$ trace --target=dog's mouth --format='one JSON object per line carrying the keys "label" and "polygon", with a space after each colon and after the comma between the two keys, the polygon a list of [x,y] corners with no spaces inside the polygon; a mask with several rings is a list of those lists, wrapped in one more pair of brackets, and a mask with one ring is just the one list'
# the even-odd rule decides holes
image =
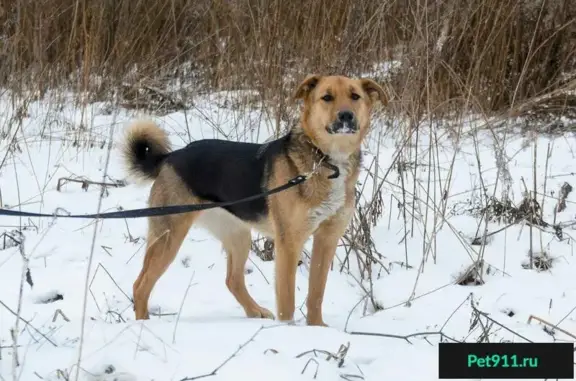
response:
{"label": "dog's mouth", "polygon": [[358,132],[358,128],[357,123],[353,121],[349,122],[335,121],[328,126],[326,127],[326,131],[330,134],[354,134]]}

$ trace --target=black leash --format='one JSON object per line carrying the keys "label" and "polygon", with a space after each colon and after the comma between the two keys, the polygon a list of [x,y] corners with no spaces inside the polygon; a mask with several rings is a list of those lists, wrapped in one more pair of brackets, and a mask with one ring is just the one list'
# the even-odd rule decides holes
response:
{"label": "black leash", "polygon": [[201,204],[178,205],[159,207],[145,208],[95,214],[74,215],[70,214],[48,214],[18,211],[14,210],[0,209],[0,215],[9,216],[38,217],[78,218],[93,219],[91,218],[105,219],[136,218],[179,214],[221,207],[229,206],[254,200],[278,193],[293,187],[302,183],[308,179],[309,175],[300,175],[290,180],[285,184],[262,193],[244,198],[239,200]]}
{"label": "black leash", "polygon": [[[94,219],[112,219],[137,218],[178,214],[204,210],[220,207],[224,207],[242,203],[266,197],[283,191],[298,185],[306,181],[315,171],[306,175],[299,175],[280,186],[256,195],[250,196],[239,200],[231,201],[200,204],[178,205],[127,210],[95,214],[74,215],[70,214],[50,214],[27,212],[3,209],[0,208],[0,216],[44,217],[75,218]],[[325,162],[323,163],[335,172],[327,178],[333,179],[339,177],[339,170],[337,166]]]}

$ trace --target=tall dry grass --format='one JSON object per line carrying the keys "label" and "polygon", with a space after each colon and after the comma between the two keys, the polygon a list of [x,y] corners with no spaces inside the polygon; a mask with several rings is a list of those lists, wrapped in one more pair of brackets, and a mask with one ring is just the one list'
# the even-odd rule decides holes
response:
{"label": "tall dry grass", "polygon": [[576,3],[572,0],[428,0],[314,0],[208,0],[128,1],[106,0],[1,0],[0,85],[20,91],[33,89],[42,94],[49,88],[60,86],[91,92],[95,97],[107,97],[108,90],[143,82],[164,83],[168,78],[197,90],[252,88],[275,104],[282,104],[296,80],[311,72],[357,75],[374,71],[375,65],[392,60],[403,63],[388,79],[388,86],[398,108],[416,115],[466,109],[489,111],[501,110],[574,83],[576,66]]}

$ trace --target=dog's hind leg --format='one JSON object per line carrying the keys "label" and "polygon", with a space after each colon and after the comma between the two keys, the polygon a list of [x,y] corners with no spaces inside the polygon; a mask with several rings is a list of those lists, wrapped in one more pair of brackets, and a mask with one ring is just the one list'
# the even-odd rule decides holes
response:
{"label": "dog's hind leg", "polygon": [[198,224],[206,228],[220,241],[227,256],[227,264],[226,285],[229,290],[237,301],[244,309],[247,317],[254,318],[265,318],[274,319],[274,314],[266,308],[260,306],[251,296],[246,288],[245,279],[245,265],[249,255],[251,244],[251,232],[250,228],[244,225],[234,216],[223,210],[211,210],[205,212],[198,221]]}
{"label": "dog's hind leg", "polygon": [[[136,319],[149,319],[148,303],[152,290],[159,279],[168,268],[175,258],[193,222],[200,216],[203,212],[192,212],[190,213],[152,217],[148,218],[149,223],[147,241],[147,248],[142,269],[133,286],[134,307]],[[189,204],[198,202],[197,198],[193,196],[171,168],[165,166],[160,173],[151,190],[149,203],[150,207],[155,207],[168,205]]]}
{"label": "dog's hind leg", "polygon": [[248,258],[251,244],[251,238],[250,229],[243,232],[237,232],[233,235],[227,236],[223,242],[224,248],[227,253],[227,267],[226,284],[229,290],[244,309],[247,317],[256,318],[263,318],[274,319],[274,314],[267,309],[262,307],[256,303],[247,290],[245,282],[245,265]]}
{"label": "dog's hind leg", "polygon": [[152,290],[159,279],[165,272],[173,261],[177,254],[179,249],[191,226],[197,213],[191,213],[187,214],[164,217],[154,217],[150,218],[150,227],[148,237],[148,244],[142,269],[133,287],[133,291],[135,315],[137,320],[149,318],[148,303]]}

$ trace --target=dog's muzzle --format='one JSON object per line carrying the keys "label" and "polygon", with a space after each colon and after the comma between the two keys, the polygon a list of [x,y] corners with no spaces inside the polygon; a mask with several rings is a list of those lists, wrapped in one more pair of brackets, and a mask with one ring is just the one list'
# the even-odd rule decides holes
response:
{"label": "dog's muzzle", "polygon": [[357,121],[353,112],[349,111],[340,111],[337,116],[337,120],[331,123],[326,129],[328,133],[333,134],[355,134],[358,130],[358,126]]}

